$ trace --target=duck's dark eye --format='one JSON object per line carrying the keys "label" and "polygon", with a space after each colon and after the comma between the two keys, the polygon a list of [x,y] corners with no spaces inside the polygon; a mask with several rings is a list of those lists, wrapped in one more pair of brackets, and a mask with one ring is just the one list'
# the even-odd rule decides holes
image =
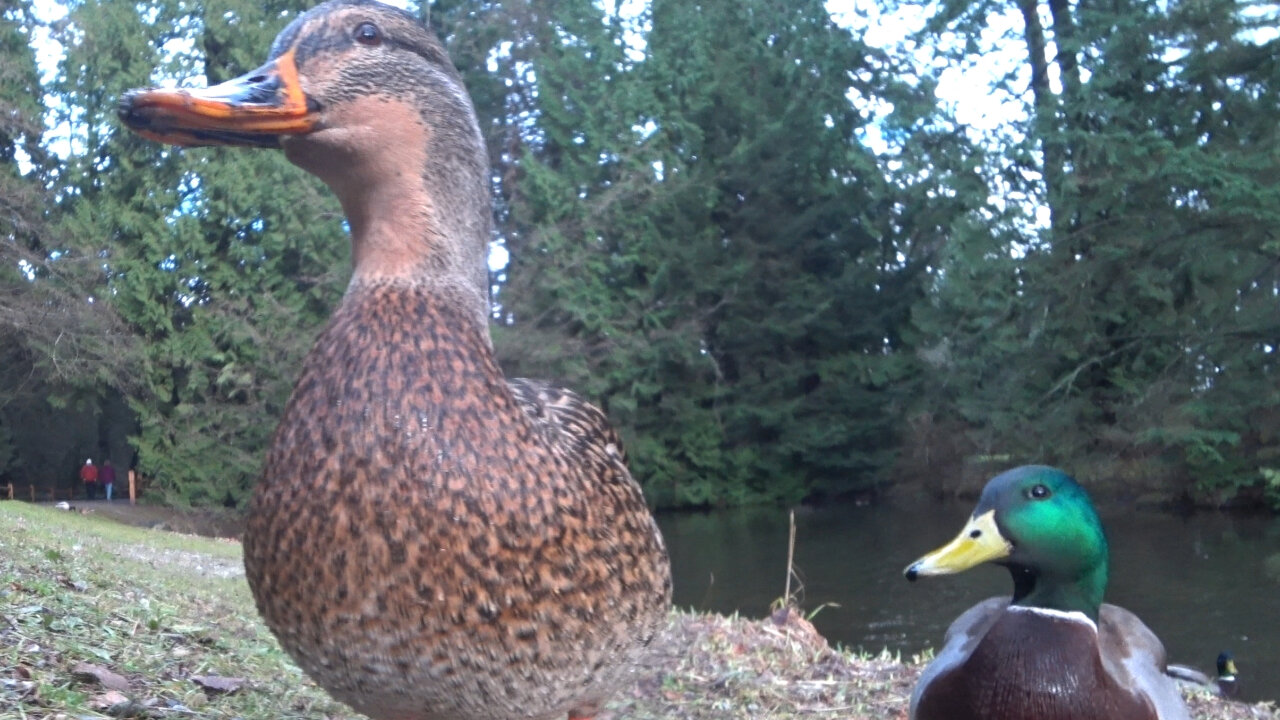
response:
{"label": "duck's dark eye", "polygon": [[372,23],[367,21],[361,23],[356,27],[353,35],[356,41],[365,45],[372,46],[380,44],[382,38],[381,33],[378,27]]}
{"label": "duck's dark eye", "polygon": [[1038,499],[1043,499],[1048,498],[1051,494],[1050,488],[1042,484],[1036,484],[1028,491],[1031,498]]}

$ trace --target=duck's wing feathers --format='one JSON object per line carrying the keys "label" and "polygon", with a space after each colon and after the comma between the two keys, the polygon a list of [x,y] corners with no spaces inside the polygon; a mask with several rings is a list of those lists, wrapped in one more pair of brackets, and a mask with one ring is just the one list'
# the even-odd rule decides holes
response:
{"label": "duck's wing feathers", "polygon": [[1107,671],[1125,687],[1129,687],[1149,698],[1156,709],[1159,720],[1191,720],[1175,682],[1166,673],[1167,660],[1163,645],[1155,634],[1133,613],[1118,606],[1103,603],[1099,613],[1099,641],[1102,658]]}
{"label": "duck's wing feathers", "polygon": [[916,709],[923,692],[931,681],[963,663],[969,658],[977,645],[1011,603],[1009,597],[993,597],[976,604],[960,615],[949,627],[945,635],[943,646],[923,672],[914,689],[910,704],[910,717],[915,718]]}
{"label": "duck's wing feathers", "polygon": [[549,439],[571,455],[626,469],[626,454],[620,437],[601,410],[573,391],[538,380],[517,378],[507,381],[515,398],[528,417],[547,434]]}
{"label": "duck's wing feathers", "polygon": [[1173,678],[1176,682],[1189,684],[1189,685],[1203,689],[1207,689],[1212,688],[1214,681],[1205,673],[1195,668],[1184,665],[1169,664],[1166,668],[1166,674]]}

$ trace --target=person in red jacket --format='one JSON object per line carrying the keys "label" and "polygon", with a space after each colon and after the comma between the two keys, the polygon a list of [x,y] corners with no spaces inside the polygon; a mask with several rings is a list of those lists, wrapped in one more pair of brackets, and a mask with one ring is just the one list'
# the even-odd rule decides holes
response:
{"label": "person in red jacket", "polygon": [[87,499],[92,500],[96,499],[99,473],[97,467],[93,464],[92,459],[86,459],[85,463],[81,468],[79,472],[79,476],[84,485]]}

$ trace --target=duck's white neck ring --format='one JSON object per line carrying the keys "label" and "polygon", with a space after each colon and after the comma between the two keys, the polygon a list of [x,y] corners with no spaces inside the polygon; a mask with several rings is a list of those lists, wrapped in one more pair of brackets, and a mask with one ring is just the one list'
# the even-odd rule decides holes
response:
{"label": "duck's white neck ring", "polygon": [[1030,613],[1055,620],[1085,624],[1097,633],[1097,624],[1081,611],[1065,611],[1049,608],[1034,607],[1030,606],[1011,605],[1007,608],[1011,612],[1023,612]]}

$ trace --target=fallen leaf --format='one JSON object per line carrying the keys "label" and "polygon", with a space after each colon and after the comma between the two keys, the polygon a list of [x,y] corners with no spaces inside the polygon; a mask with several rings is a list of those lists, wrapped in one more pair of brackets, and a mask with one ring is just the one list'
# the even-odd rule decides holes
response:
{"label": "fallen leaf", "polygon": [[96,682],[108,689],[122,691],[129,690],[129,682],[123,677],[101,666],[89,663],[82,662],[77,664],[71,669],[71,673],[76,679],[87,682]]}
{"label": "fallen leaf", "polygon": [[112,707],[130,701],[122,692],[114,690],[109,690],[94,697],[91,702],[92,706],[98,709],[103,709]]}
{"label": "fallen leaf", "polygon": [[142,703],[127,697],[121,693],[114,691],[108,691],[97,696],[90,702],[91,706],[102,711],[106,714],[118,718],[146,718],[150,716],[148,709],[148,703]]}
{"label": "fallen leaf", "polygon": [[22,680],[0,679],[0,690],[4,693],[20,700],[28,698],[35,699],[36,695],[37,687],[36,683],[28,680]]}
{"label": "fallen leaf", "polygon": [[192,676],[191,680],[208,692],[229,694],[234,693],[241,689],[246,682],[244,678],[232,677],[226,677],[211,675],[206,675],[202,676]]}
{"label": "fallen leaf", "polygon": [[81,592],[86,591],[89,587],[87,583],[81,580],[73,580],[66,576],[59,576],[59,581],[63,587]]}

